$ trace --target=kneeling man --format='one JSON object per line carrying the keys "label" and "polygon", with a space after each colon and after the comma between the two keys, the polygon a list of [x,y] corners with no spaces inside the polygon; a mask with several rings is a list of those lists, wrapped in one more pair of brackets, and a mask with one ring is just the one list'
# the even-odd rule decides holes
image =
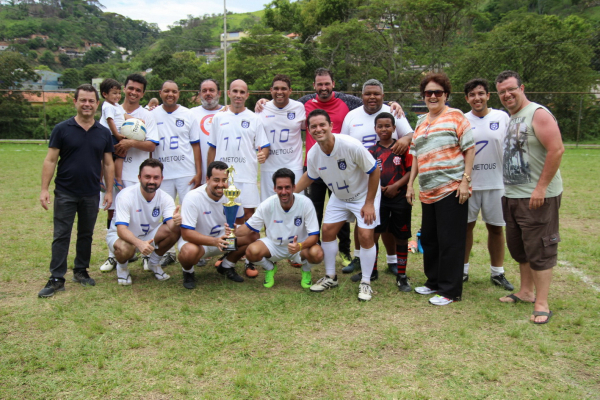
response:
{"label": "kneeling man", "polygon": [[140,166],[138,179],[139,183],[121,190],[116,199],[116,216],[107,235],[107,244],[114,253],[117,261],[117,279],[119,285],[131,285],[132,281],[128,268],[128,260],[134,256],[136,248],[145,256],[149,256],[149,268],[160,282],[166,280],[171,277],[161,269],[160,262],[161,257],[176,243],[180,236],[181,217],[172,197],[165,192],[159,189],[163,179],[163,164],[157,159],[146,159]]}
{"label": "kneeling man", "polygon": [[[197,286],[193,268],[200,260],[217,255],[224,255],[226,244],[225,238],[230,232],[222,206],[229,201],[224,195],[224,189],[228,188],[229,173],[227,164],[221,161],[212,161],[207,168],[207,178],[205,184],[189,192],[184,199],[182,206],[182,236],[178,243],[179,253],[179,261],[183,269],[183,286],[188,289],[193,289]],[[248,245],[257,239],[259,235],[251,234],[249,235],[237,235],[237,250],[229,253],[217,268],[218,272],[234,282],[243,282],[244,280],[235,270],[235,264],[244,254]],[[240,206],[236,218],[236,223],[243,224],[244,209]]]}
{"label": "kneeling man", "polygon": [[315,209],[312,201],[303,195],[294,194],[295,186],[295,174],[290,169],[282,168],[274,173],[272,177],[276,195],[271,196],[261,203],[256,211],[248,221],[236,230],[241,234],[246,234],[250,231],[257,233],[265,226],[267,237],[259,239],[250,245],[246,251],[246,256],[249,261],[256,265],[262,266],[265,270],[264,286],[270,289],[274,284],[274,276],[277,269],[274,263],[287,258],[293,263],[302,265],[301,287],[305,288],[312,286],[311,271],[313,264],[320,264],[323,259],[323,251],[318,243],[319,237],[319,227]]}

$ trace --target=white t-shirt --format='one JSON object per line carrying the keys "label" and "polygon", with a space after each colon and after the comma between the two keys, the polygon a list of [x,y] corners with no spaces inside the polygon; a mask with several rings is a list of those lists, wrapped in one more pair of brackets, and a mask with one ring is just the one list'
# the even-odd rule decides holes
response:
{"label": "white t-shirt", "polygon": [[[226,219],[223,209],[223,204],[227,203],[228,199],[224,196],[218,201],[215,201],[207,195],[207,185],[205,184],[187,193],[183,201],[181,210],[182,222],[181,228],[194,230],[203,235],[217,237],[222,236],[225,232],[225,227]],[[236,218],[242,218],[244,214],[244,209],[240,206],[237,213]]]}
{"label": "white t-shirt", "polygon": [[201,106],[190,109],[190,111],[194,116],[199,124],[200,130],[200,145],[202,161],[202,184],[206,183],[208,147],[209,149],[208,141],[209,135],[212,128],[212,123],[214,115],[224,107],[219,105],[217,110],[208,110]]}
{"label": "white t-shirt", "polygon": [[295,236],[298,236],[297,242],[302,242],[309,236],[319,234],[319,226],[314,206],[311,200],[300,194],[294,194],[294,205],[287,211],[283,210],[277,195],[271,196],[259,205],[252,217],[245,224],[253,231],[258,232],[266,225],[266,233],[268,238],[277,245],[286,245],[292,242]]}
{"label": "white t-shirt", "polygon": [[507,129],[510,118],[508,114],[499,110],[491,109],[486,116],[480,117],[473,115],[472,111],[465,114],[471,125],[476,152],[471,176],[472,180],[471,185],[474,190],[480,190],[503,189],[503,142]]}
{"label": "white t-shirt", "polygon": [[[345,118],[340,133],[353,137],[363,143],[364,147],[367,149],[376,144],[379,139],[375,129],[375,119],[377,115],[383,112],[391,112],[389,106],[384,104],[380,110],[373,114],[367,114],[363,107],[356,108],[348,113]],[[401,118],[396,118],[396,130],[391,137],[397,139],[409,134],[413,131],[407,119],[403,117]]]}
{"label": "white t-shirt", "polygon": [[116,232],[116,225],[125,225],[137,238],[143,238],[150,232],[172,218],[175,210],[175,205],[174,201],[170,195],[160,189],[156,190],[155,194],[152,200],[148,202],[142,195],[140,185],[140,183],[121,190],[115,198],[115,217],[112,221],[110,230]]}
{"label": "white t-shirt", "polygon": [[[123,180],[134,181],[138,181],[139,167],[143,161],[150,157],[150,152],[143,151],[132,147],[128,150],[124,160],[122,178]],[[146,131],[145,141],[150,141],[157,145],[159,144],[159,135],[154,118],[151,111],[149,111],[140,106],[134,111],[130,115],[134,117],[145,121]]]}
{"label": "white t-shirt", "polygon": [[216,153],[215,160],[221,161],[225,162],[228,166],[234,166],[235,170],[234,177],[234,182],[252,183],[257,184],[258,170],[257,149],[271,146],[259,118],[256,114],[247,109],[238,114],[228,111],[217,113],[213,118],[213,123],[208,142],[210,146],[216,148]]}
{"label": "white t-shirt", "polygon": [[164,169],[163,173],[164,179],[173,179],[187,177],[191,177],[196,175],[196,168],[192,144],[197,144],[200,140],[200,127],[190,110],[185,107],[180,106],[174,111],[170,113],[166,112],[162,106],[156,108],[152,111],[159,133],[159,144],[153,153],[153,158],[159,159],[164,165]]}
{"label": "white t-shirt", "polygon": [[102,115],[99,123],[105,127],[110,130],[107,119],[111,118],[115,124],[118,132],[120,133],[123,124],[125,120],[124,115],[125,113],[121,105],[118,104],[114,105],[108,102],[109,101],[104,101],[102,105]]}
{"label": "white t-shirt", "polygon": [[328,155],[323,152],[318,144],[314,145],[310,150],[307,157],[307,168],[308,176],[314,180],[320,177],[338,199],[347,202],[359,202],[367,196],[369,174],[374,171],[377,166],[377,162],[366,148],[357,140],[347,135],[334,135],[335,143],[332,152]]}
{"label": "white t-shirt", "polygon": [[294,170],[302,170],[303,166],[303,153],[301,129],[306,117],[304,106],[302,103],[290,99],[288,105],[281,109],[275,106],[272,101],[266,103],[263,111],[259,115],[270,144],[270,151],[269,156],[263,165],[261,165],[261,171],[274,172],[281,168],[285,167]]}

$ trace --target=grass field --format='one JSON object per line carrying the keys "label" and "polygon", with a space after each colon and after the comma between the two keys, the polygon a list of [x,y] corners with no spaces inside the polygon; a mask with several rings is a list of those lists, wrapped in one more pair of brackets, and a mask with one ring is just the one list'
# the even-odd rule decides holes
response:
{"label": "grass field", "polygon": [[[103,274],[97,269],[107,255],[104,239],[105,213],[99,213],[90,272],[98,285],[86,288],[72,282],[68,272],[66,290],[49,299],[39,299],[36,294],[47,282],[52,232],[52,212],[43,211],[38,202],[41,167],[46,151],[45,145],[0,144],[0,259],[0,399],[167,399],[178,398],[373,399],[600,399],[600,243],[600,179],[600,149],[567,149],[561,168],[565,185],[561,217],[561,245],[549,302],[555,315],[547,326],[530,324],[531,304],[503,305],[497,300],[506,292],[490,284],[483,223],[477,226],[469,282],[464,286],[463,301],[444,307],[428,306],[427,296],[397,292],[392,275],[385,274],[372,285],[377,292],[370,303],[357,302],[357,285],[342,275],[339,288],[322,294],[309,293],[299,287],[300,270],[280,265],[273,289],[262,288],[262,276],[239,285],[221,278],[211,265],[197,269],[198,289],[190,291],[183,288],[179,264],[166,268],[173,278],[161,283],[142,270],[139,262],[132,266],[133,287],[118,287],[115,273]],[[424,283],[421,255],[409,255],[408,273],[414,286]],[[505,264],[508,279],[518,285],[517,264],[509,258]],[[413,211],[413,231],[420,223],[419,205]],[[313,280],[323,275],[322,265],[313,272]],[[73,244],[69,264],[72,268]]]}

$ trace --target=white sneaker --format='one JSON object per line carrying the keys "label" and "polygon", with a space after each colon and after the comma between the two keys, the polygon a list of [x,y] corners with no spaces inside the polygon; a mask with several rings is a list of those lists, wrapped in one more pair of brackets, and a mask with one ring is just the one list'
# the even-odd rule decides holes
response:
{"label": "white sneaker", "polygon": [[434,290],[429,288],[425,286],[421,286],[414,289],[415,292],[419,294],[426,295],[433,294],[437,293],[437,290]]}
{"label": "white sneaker", "polygon": [[373,291],[370,285],[364,282],[360,282],[359,288],[358,299],[362,301],[367,301],[371,300],[373,292]]}
{"label": "white sneaker", "polygon": [[101,265],[100,270],[100,271],[105,272],[109,272],[113,270],[116,266],[117,263],[114,257],[108,257],[104,264]]}
{"label": "white sneaker", "polygon": [[132,281],[128,268],[124,268],[117,272],[117,280],[119,285],[127,286],[132,285]]}
{"label": "white sneaker", "polygon": [[149,257],[147,256],[142,256],[142,260],[143,270],[146,271],[150,271],[150,269],[149,265],[150,265],[149,261]]}
{"label": "white sneaker", "polygon": [[326,275],[326,276],[318,280],[317,283],[310,287],[310,291],[315,292],[322,292],[326,290],[327,289],[333,288],[338,286],[338,283],[337,276],[335,280],[330,277]]}
{"label": "white sneaker", "polygon": [[149,264],[149,268],[154,274],[157,280],[162,281],[168,280],[171,277],[167,273],[163,271],[160,265],[155,265]]}
{"label": "white sneaker", "polygon": [[429,299],[429,302],[434,305],[442,306],[447,305],[453,303],[453,300],[450,299],[442,296],[440,295],[435,295],[435,296]]}

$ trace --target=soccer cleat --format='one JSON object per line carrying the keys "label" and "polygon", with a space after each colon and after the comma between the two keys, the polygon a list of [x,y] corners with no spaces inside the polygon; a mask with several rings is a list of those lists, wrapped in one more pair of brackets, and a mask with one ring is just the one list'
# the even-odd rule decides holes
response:
{"label": "soccer cleat", "polygon": [[184,271],[183,274],[183,286],[187,289],[194,289],[196,286],[196,281],[194,272],[192,272],[188,273]]}
{"label": "soccer cleat", "polygon": [[355,271],[355,270],[359,270],[361,269],[360,258],[358,257],[354,257],[354,258],[348,265],[343,268],[342,267],[342,272],[345,273],[351,273]]}
{"label": "soccer cleat", "polygon": [[175,253],[173,253],[167,252],[162,258],[160,265],[162,267],[166,267],[169,265],[173,264],[177,261]]}
{"label": "soccer cleat", "polygon": [[348,253],[344,252],[340,252],[339,254],[341,259],[341,264],[345,267],[349,265],[352,261],[352,256]]}
{"label": "soccer cleat", "polygon": [[201,267],[205,266],[207,264],[207,260],[202,258],[196,263],[196,266]]}
{"label": "soccer cleat", "polygon": [[251,263],[249,262],[245,264],[245,275],[250,278],[256,278],[256,275],[257,277],[259,273],[255,266]]}
{"label": "soccer cleat", "polygon": [[87,269],[74,269],[73,274],[73,282],[78,282],[83,286],[95,286],[95,280],[90,277],[87,271]]}
{"label": "soccer cleat", "polygon": [[406,274],[401,274],[396,276],[396,283],[399,290],[399,291],[404,292],[410,292],[413,290],[408,282],[408,280]]}
{"label": "soccer cleat", "polygon": [[[359,273],[352,276],[351,279],[352,282],[359,282],[362,278],[362,273]],[[370,279],[370,281],[374,281],[378,279],[378,270],[373,270]]]}
{"label": "soccer cleat", "polygon": [[225,253],[220,257],[218,259],[214,264],[216,268],[219,268],[222,264],[223,261],[229,253]]}
{"label": "soccer cleat", "polygon": [[463,274],[463,282],[467,282],[469,278],[469,275],[464,273]]}
{"label": "soccer cleat", "polygon": [[418,246],[417,242],[413,240],[414,241],[409,241],[408,246],[408,250],[409,252],[414,254],[415,253],[418,251]]}
{"label": "soccer cleat", "polygon": [[436,295],[428,300],[433,305],[443,306],[446,305],[450,304],[454,301],[453,300],[440,295]]}
{"label": "soccer cleat", "polygon": [[109,272],[113,270],[116,266],[117,263],[114,257],[108,257],[104,264],[101,265],[100,270],[100,271],[105,272]]}
{"label": "soccer cleat", "polygon": [[332,278],[326,275],[326,276],[318,280],[316,284],[310,286],[310,291],[315,292],[322,292],[326,290],[327,289],[333,288],[338,286],[338,281],[336,276]]}
{"label": "soccer cleat", "polygon": [[371,300],[373,292],[372,288],[371,288],[370,284],[364,282],[360,282],[359,288],[358,299],[362,301],[367,301]]}
{"label": "soccer cleat", "polygon": [[312,275],[311,271],[302,271],[301,286],[306,289],[310,288],[312,285]]}
{"label": "soccer cleat", "polygon": [[288,260],[289,264],[293,267],[296,268],[298,268],[302,267],[303,264],[299,263],[296,263],[289,259]]}
{"label": "soccer cleat", "polygon": [[426,295],[433,294],[437,293],[437,290],[434,290],[429,288],[425,286],[421,286],[414,289],[415,292],[419,294]]}
{"label": "soccer cleat", "polygon": [[265,270],[265,276],[263,286],[267,288],[271,288],[274,284],[274,276],[277,270],[277,269],[276,265],[272,270]]}
{"label": "soccer cleat", "polygon": [[46,298],[51,297],[57,292],[61,291],[65,291],[64,280],[59,279],[55,278],[50,278],[46,285],[43,289],[38,292],[38,297],[42,298]]}
{"label": "soccer cleat", "polygon": [[139,253],[136,252],[128,261],[130,263],[136,262],[139,258]]}
{"label": "soccer cleat", "polygon": [[245,280],[236,272],[235,268],[225,268],[221,266],[219,266],[216,270],[220,273],[218,274],[224,275],[229,279],[235,282],[242,282]]}
{"label": "soccer cleat", "polygon": [[157,265],[149,264],[149,268],[153,273],[156,279],[160,281],[165,281],[169,279],[171,277],[167,273],[163,271],[160,265],[156,264]]}
{"label": "soccer cleat", "polygon": [[506,290],[510,291],[514,291],[514,286],[507,280],[504,274],[499,274],[501,275],[491,276],[491,281],[494,285],[502,287]]}
{"label": "soccer cleat", "polygon": [[149,257],[147,256],[142,256],[142,260],[143,270],[146,271],[150,271],[149,264],[150,266]]}
{"label": "soccer cleat", "polygon": [[389,263],[388,266],[388,272],[392,274],[393,275],[397,276],[398,272],[398,268],[397,263]]}

